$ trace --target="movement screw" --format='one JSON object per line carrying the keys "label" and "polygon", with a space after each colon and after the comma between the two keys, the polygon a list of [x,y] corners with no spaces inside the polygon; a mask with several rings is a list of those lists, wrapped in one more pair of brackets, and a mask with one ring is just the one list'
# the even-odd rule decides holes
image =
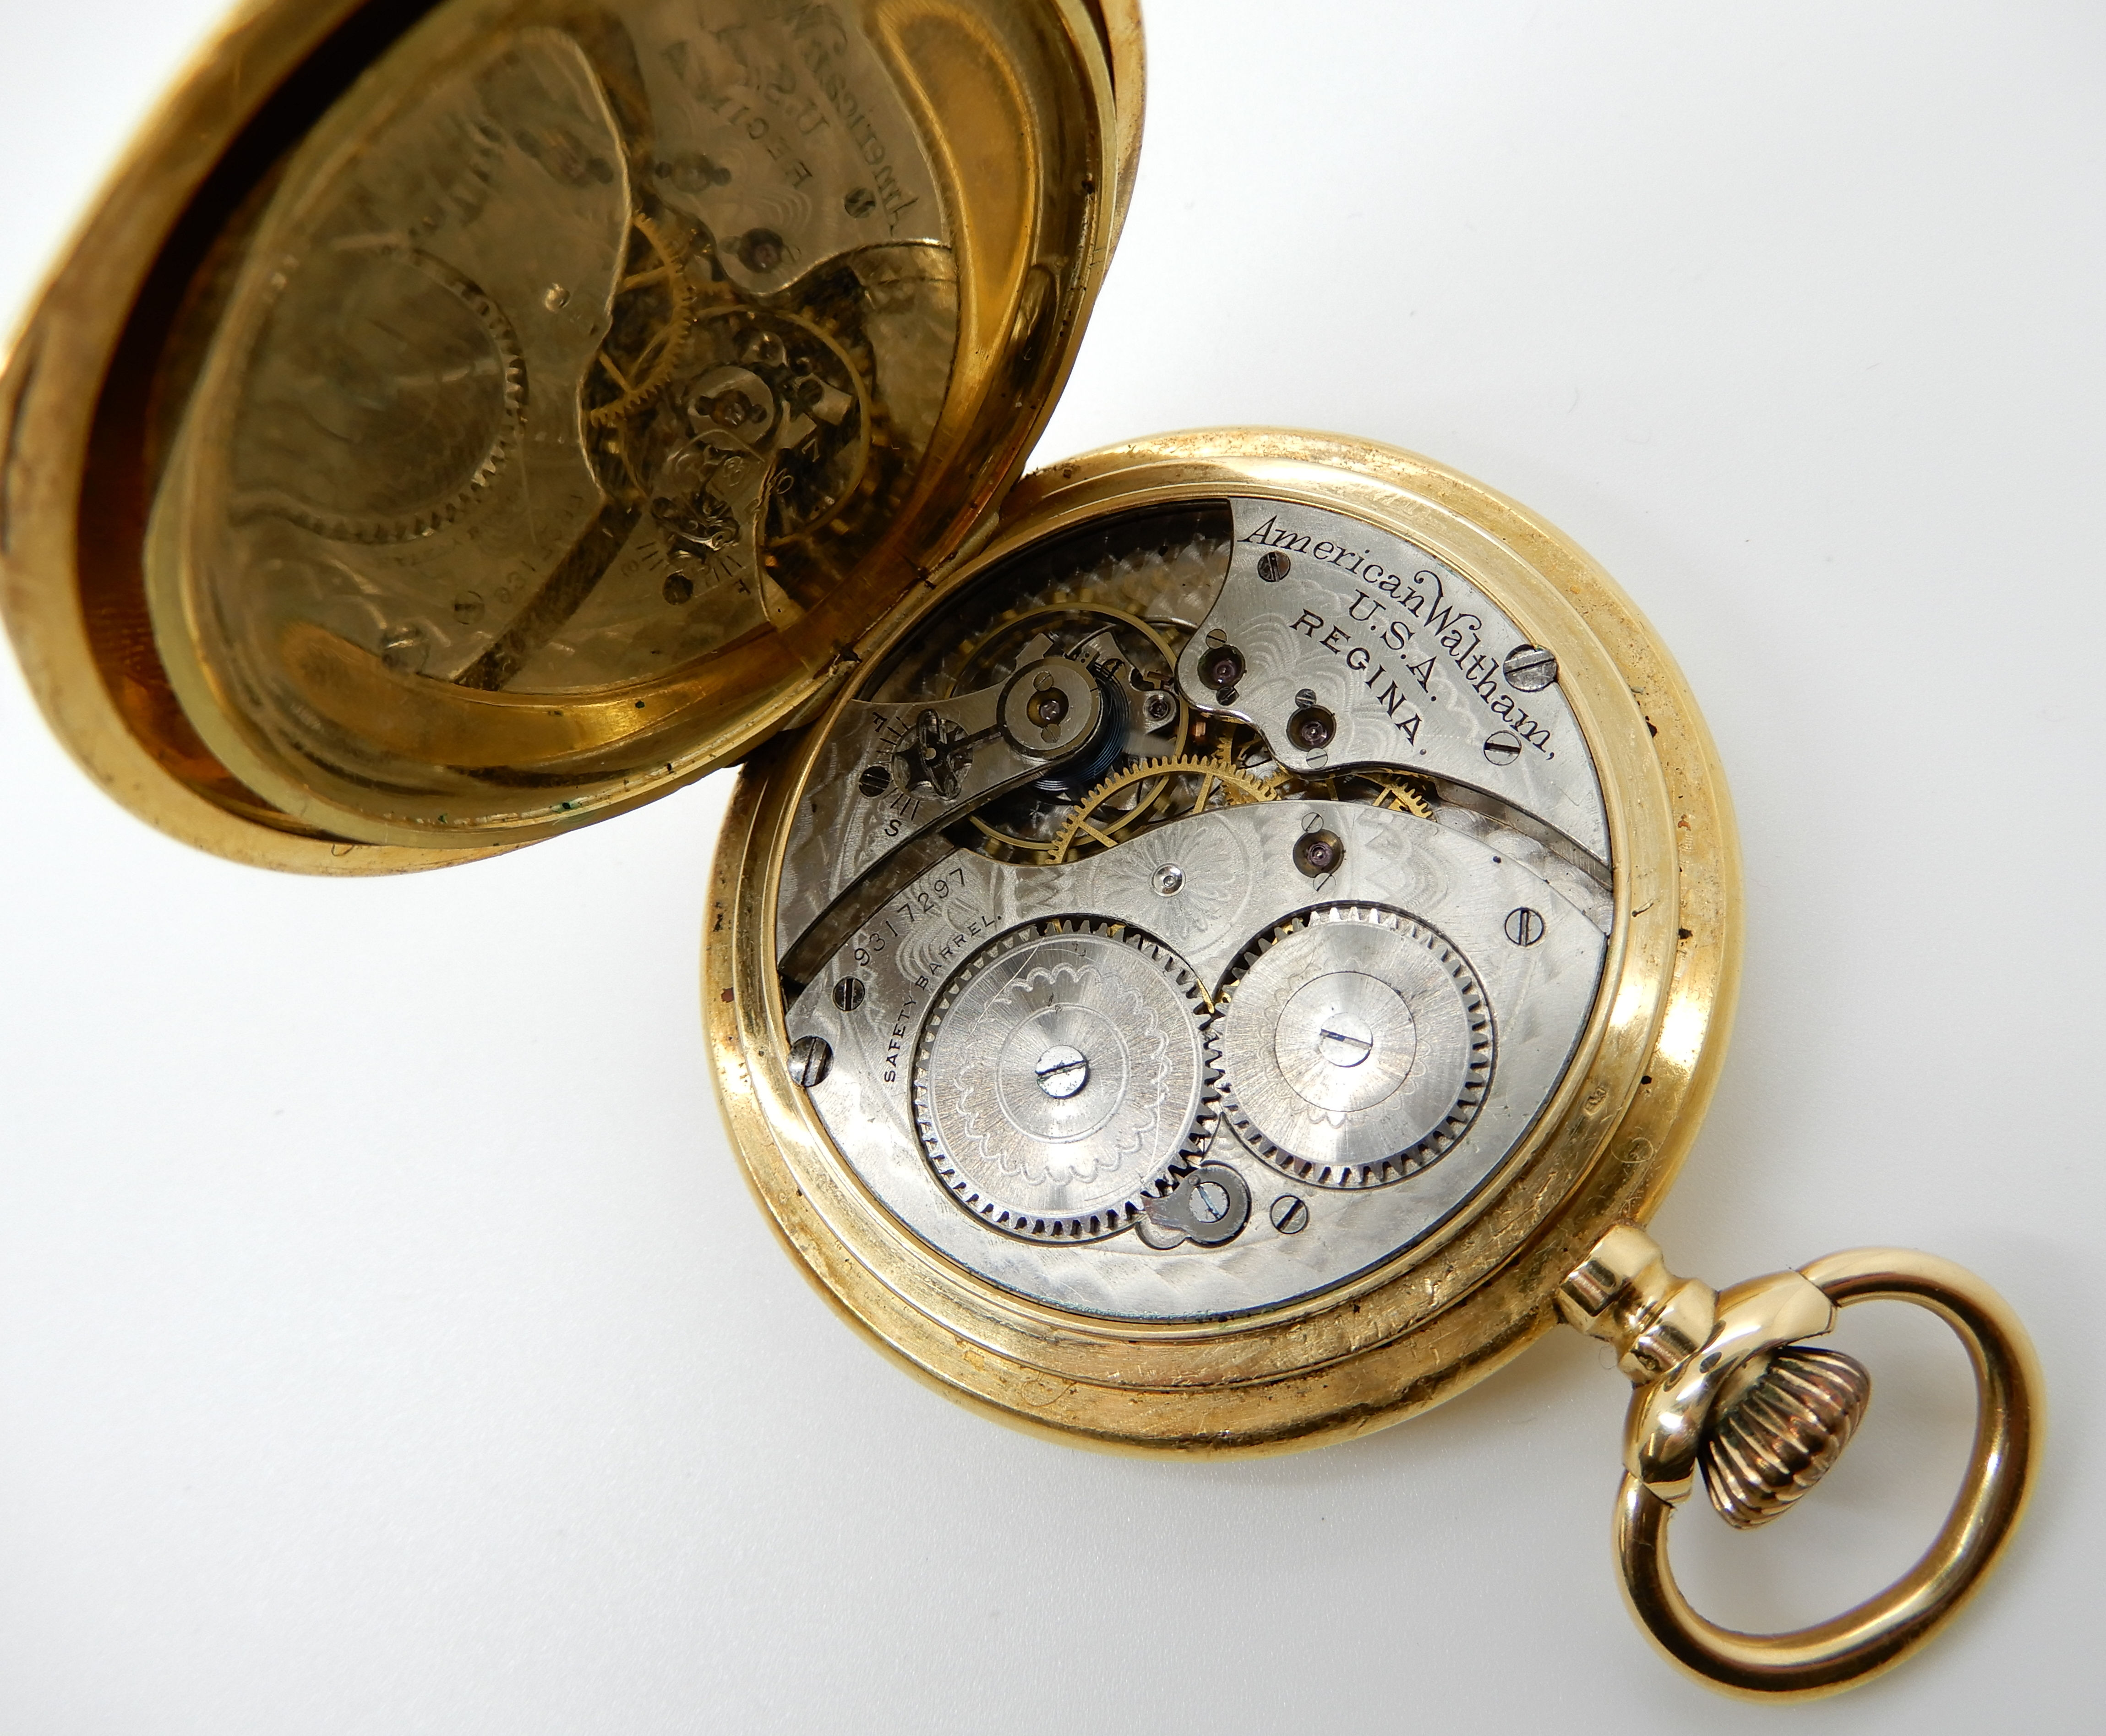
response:
{"label": "movement screw", "polygon": [[1090,1070],[1087,1058],[1078,1051],[1065,1045],[1047,1049],[1039,1060],[1034,1070],[1041,1089],[1050,1099],[1064,1100],[1077,1095],[1088,1082]]}
{"label": "movement screw", "polygon": [[1510,653],[1503,665],[1503,673],[1509,684],[1521,691],[1534,692],[1544,689],[1558,680],[1558,665],[1555,655],[1546,649],[1524,644]]}
{"label": "movement screw", "polygon": [[808,1089],[821,1083],[830,1072],[834,1052],[824,1038],[813,1034],[798,1038],[791,1046],[789,1055],[789,1069],[793,1082]]}

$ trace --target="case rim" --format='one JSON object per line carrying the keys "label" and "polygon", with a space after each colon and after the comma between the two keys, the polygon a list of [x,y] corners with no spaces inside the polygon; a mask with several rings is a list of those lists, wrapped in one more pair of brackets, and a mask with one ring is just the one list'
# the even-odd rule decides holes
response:
{"label": "case rim", "polygon": [[1562,685],[1600,770],[1613,842],[1615,911],[1607,962],[1587,1028],[1554,1097],[1491,1186],[1433,1239],[1323,1295],[1229,1322],[1155,1326],[1076,1314],[1025,1301],[930,1250],[901,1227],[846,1168],[788,1071],[773,922],[788,825],[827,720],[776,741],[747,762],[718,842],[703,961],[704,1004],[720,1107],[755,1195],[805,1275],[854,1326],[937,1388],[1013,1425],[1109,1449],[1203,1453],[1281,1451],[1364,1433],[1428,1408],[1498,1368],[1553,1322],[1556,1288],[1611,1223],[1646,1221],[1671,1182],[1701,1120],[1725,1051],[1741,953],[1738,849],[1726,787],[1708,731],[1678,671],[1650,626],[1608,576],[1555,527],[1485,486],[1418,455],[1338,436],[1232,428],[1165,436],[1087,453],[1025,478],[987,546],[893,619],[874,656],[957,590],[1029,544],[1108,512],[1241,493],[1329,507],[1423,543],[1491,594],[1532,641],[1557,648]]}

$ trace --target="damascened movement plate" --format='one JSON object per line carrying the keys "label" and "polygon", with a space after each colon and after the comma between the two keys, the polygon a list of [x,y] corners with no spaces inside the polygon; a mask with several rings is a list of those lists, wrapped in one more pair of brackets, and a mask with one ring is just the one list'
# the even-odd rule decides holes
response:
{"label": "damascened movement plate", "polygon": [[813,734],[775,886],[773,948],[804,1088],[836,1152],[905,1232],[1006,1291],[1085,1315],[1156,1321],[1228,1318],[1322,1294],[1411,1249],[1482,1200],[1556,1091],[1593,1007],[1613,922],[1612,872],[1593,846],[1607,836],[1593,760],[1559,687],[1556,654],[1535,647],[1469,574],[1428,549],[1346,514],[1252,494],[1103,515],[1009,556],[915,624]]}

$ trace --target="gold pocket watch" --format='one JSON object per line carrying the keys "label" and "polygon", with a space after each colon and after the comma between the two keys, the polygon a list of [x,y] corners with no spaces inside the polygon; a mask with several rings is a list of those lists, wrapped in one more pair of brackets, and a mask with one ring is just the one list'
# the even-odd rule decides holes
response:
{"label": "gold pocket watch", "polygon": [[[177,837],[235,860],[314,874],[388,873],[466,861],[594,822],[743,760],[712,880],[704,967],[710,1054],[733,1143],[786,1245],[822,1294],[913,1371],[998,1419],[1082,1444],[1190,1455],[1311,1447],[1398,1421],[1486,1375],[1561,1318],[1611,1344],[1634,1386],[1615,1535],[1631,1607],[1667,1654],[1717,1686],[1761,1694],[1830,1692],[1897,1662],[1949,1615],[1996,1558],[2023,1505],[2038,1426],[2037,1375],[2023,1329],[1978,1279],[1928,1255],[1864,1249],[1718,1291],[1670,1273],[1644,1229],[1694,1135],[1722,1059],[1741,947],[1736,846],[1724,783],[1694,701],[1647,622],[1577,547],[1521,506],[1427,459],[1329,435],[1234,428],[1134,441],[1017,478],[1063,383],[1117,237],[1140,140],[1140,23],[1129,1],[616,1],[589,15],[535,0],[446,0],[417,8],[272,0],[243,12],[160,111],[45,293],[6,375],[7,606],[16,647],[53,728],[119,801]],[[1691,1609],[1667,1567],[1668,1520],[1697,1487],[1736,1526],[1781,1514],[1841,1452],[1869,1397],[1863,1367],[1816,1343],[1844,1305],[1880,1298],[1930,1308],[1965,1342],[1980,1388],[1974,1457],[1945,1530],[1888,1592],[1799,1634],[1732,1633]]]}

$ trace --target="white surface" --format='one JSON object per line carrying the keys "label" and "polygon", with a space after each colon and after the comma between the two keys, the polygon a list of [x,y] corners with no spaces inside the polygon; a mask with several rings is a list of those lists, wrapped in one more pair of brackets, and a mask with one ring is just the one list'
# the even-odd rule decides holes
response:
{"label": "white surface", "polygon": [[[1606,1540],[1623,1385],[1569,1332],[1441,1412],[1355,1446],[1254,1465],[1130,1463],[1016,1438],[943,1402],[866,1348],[794,1275],[737,1182],[705,1083],[694,989],[699,899],[722,781],[614,824],[477,868],[373,885],[311,884],[228,868],[157,838],[92,792],[44,733],[11,668],[0,680],[0,1728],[26,1736],[750,1731],[2063,1730],[2098,1727],[2097,1570],[2106,1536],[2094,1335],[2101,1259],[2099,679],[2105,13],[2082,4],[1418,5],[1150,0],[1154,74],[1147,160],[1119,262],[1046,451],[1216,420],[1329,425],[1430,451],[1542,510],[1618,574],[1683,660],[1732,774],[1746,846],[1750,949],[1737,1041],[1711,1119],[1658,1228],[1680,1267],[1723,1281],[1867,1240],[1937,1249],[2001,1285],[2038,1335],[2054,1411],[2032,1520],[1998,1580],[1929,1654],[1854,1697],[1783,1713],[1714,1699],[1656,1662],[1619,1606]],[[1880,1384],[1862,1444],[1790,1523],[1747,1540],[1692,1514],[1676,1540],[1692,1590],[1725,1618],[1803,1620],[1869,1590],[1926,1536],[1963,1453],[1969,1404],[1959,1357],[1931,1321],[1852,1319]],[[17,305],[135,117],[214,10],[199,0],[0,4],[0,302]]]}

